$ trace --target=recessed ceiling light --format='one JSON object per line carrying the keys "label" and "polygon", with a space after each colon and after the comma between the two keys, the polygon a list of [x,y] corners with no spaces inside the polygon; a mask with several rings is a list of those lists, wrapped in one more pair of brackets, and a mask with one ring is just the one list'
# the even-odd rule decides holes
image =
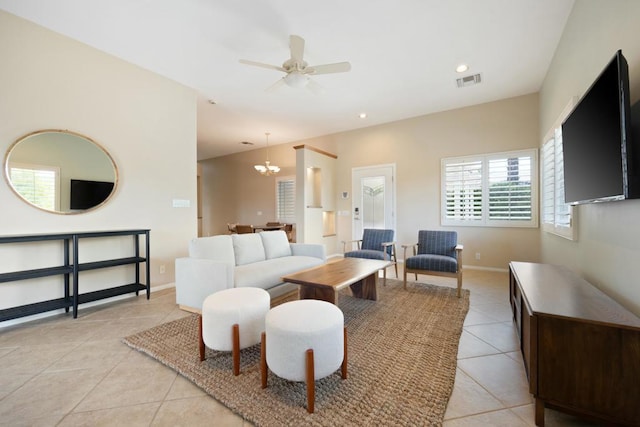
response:
{"label": "recessed ceiling light", "polygon": [[207,102],[212,105],[216,105],[216,102],[212,99],[208,99],[208,101]]}
{"label": "recessed ceiling light", "polygon": [[461,64],[456,67],[456,72],[461,73],[462,73],[468,70],[469,68],[467,64]]}
{"label": "recessed ceiling light", "polygon": [[360,113],[359,116],[362,120],[363,119],[367,117],[367,114],[365,113]]}

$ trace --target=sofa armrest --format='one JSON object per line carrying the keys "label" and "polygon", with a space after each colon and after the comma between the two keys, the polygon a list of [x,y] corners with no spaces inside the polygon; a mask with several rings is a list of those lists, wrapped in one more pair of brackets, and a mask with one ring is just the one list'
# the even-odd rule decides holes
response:
{"label": "sofa armrest", "polygon": [[204,299],[211,294],[224,289],[231,288],[234,286],[234,265],[228,262],[218,261],[214,261],[209,259],[184,257],[175,259],[175,270],[176,304],[198,310],[201,310]]}
{"label": "sofa armrest", "polygon": [[324,245],[320,244],[312,244],[294,243],[290,243],[292,255],[297,256],[309,256],[319,258],[326,262],[326,254]]}

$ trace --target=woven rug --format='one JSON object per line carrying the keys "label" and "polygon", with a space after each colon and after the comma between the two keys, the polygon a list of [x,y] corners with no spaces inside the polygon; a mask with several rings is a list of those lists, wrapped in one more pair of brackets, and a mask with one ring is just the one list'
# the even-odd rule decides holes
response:
{"label": "woven rug", "polygon": [[441,425],[453,387],[456,372],[458,343],[469,304],[469,290],[463,290],[462,298],[457,298],[455,289],[425,284],[409,283],[406,291],[402,289],[402,281],[388,280],[386,286],[378,286],[378,301],[358,299],[345,293],[340,295],[338,304],[344,313],[348,336],[348,379],[342,380],[339,371],[316,382],[315,413],[306,412],[306,388],[304,383],[289,382],[269,373],[269,386],[265,390],[260,387],[260,345],[241,350],[241,375],[233,377],[231,354],[207,349],[207,359],[200,363],[198,349],[198,315],[191,315],[122,339],[126,344],[145,353],[177,371],[242,417],[258,426],[284,426]]}

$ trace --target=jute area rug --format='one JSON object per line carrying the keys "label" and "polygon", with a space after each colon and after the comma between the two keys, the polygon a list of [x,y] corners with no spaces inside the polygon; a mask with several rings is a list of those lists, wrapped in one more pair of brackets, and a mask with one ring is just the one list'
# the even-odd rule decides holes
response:
{"label": "jute area rug", "polygon": [[348,379],[342,380],[339,371],[316,382],[315,413],[306,412],[306,388],[304,384],[280,379],[270,372],[268,389],[260,388],[260,344],[241,351],[241,375],[233,377],[231,354],[207,349],[207,359],[200,363],[198,349],[198,315],[192,315],[125,338],[125,343],[174,369],[245,419],[259,426],[441,425],[453,387],[456,371],[458,345],[464,319],[469,307],[469,290],[463,290],[462,298],[457,298],[455,289],[425,284],[409,283],[406,292],[399,280],[387,280],[386,286],[378,285],[378,301],[363,300],[341,293],[338,304],[344,314],[348,335]]}

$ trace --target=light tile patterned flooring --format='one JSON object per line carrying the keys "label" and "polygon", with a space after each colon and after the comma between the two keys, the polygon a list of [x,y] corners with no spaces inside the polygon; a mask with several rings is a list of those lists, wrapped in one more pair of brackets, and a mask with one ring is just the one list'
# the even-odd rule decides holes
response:
{"label": "light tile patterned flooring", "polygon": [[[0,329],[0,426],[84,426],[88,425],[147,426],[201,425],[240,426],[250,425],[172,370],[121,343],[121,338],[188,314],[176,308],[173,288],[152,293],[150,301],[141,296],[81,310],[77,320],[61,315]],[[454,390],[446,412],[444,426],[533,426],[534,409],[526,378],[508,303],[508,277],[506,273],[466,269],[464,279],[464,287],[471,290],[471,305],[460,342],[458,368]],[[574,426],[593,425],[554,411],[546,410],[546,426]],[[420,281],[454,287],[454,279],[419,276]],[[389,268],[390,278],[395,275]]]}

